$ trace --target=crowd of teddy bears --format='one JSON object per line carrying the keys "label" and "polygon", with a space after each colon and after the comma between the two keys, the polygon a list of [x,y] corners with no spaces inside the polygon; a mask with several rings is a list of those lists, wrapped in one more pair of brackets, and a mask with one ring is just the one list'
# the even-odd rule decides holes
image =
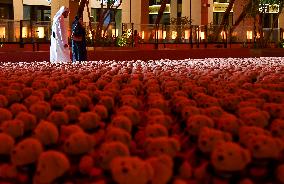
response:
{"label": "crowd of teddy bears", "polygon": [[70,64],[51,64],[47,62],[17,63],[0,63],[0,184],[167,184],[284,184],[284,58],[273,58],[220,58],[173,60],[137,61],[99,61]]}

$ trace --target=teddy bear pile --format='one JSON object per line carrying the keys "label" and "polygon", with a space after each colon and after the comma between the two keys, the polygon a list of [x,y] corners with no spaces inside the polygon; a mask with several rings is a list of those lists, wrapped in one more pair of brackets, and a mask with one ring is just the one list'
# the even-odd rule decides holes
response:
{"label": "teddy bear pile", "polygon": [[96,61],[73,64],[51,64],[47,62],[17,63],[0,63],[0,184],[7,184],[176,184],[284,184],[284,58],[218,58],[175,60],[135,61]]}

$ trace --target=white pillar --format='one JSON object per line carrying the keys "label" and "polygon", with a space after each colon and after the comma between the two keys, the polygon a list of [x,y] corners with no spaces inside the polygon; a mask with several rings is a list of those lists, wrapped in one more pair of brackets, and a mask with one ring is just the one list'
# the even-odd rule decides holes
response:
{"label": "white pillar", "polygon": [[171,0],[170,9],[170,18],[177,18],[177,0]]}
{"label": "white pillar", "polygon": [[[87,7],[85,6],[83,14],[83,22],[85,22],[89,23],[89,19],[88,14]],[[89,3],[89,10],[91,16],[91,6]]]}
{"label": "white pillar", "polygon": [[190,0],[184,0],[183,0],[182,5],[182,17],[190,17],[190,10],[191,8],[192,14],[191,12],[191,16],[193,23],[192,21],[192,25],[200,25],[201,23],[201,0],[191,0],[192,1],[191,3],[192,7],[190,8]]}
{"label": "white pillar", "polygon": [[[141,0],[123,0],[121,7],[122,11],[122,23],[129,23],[131,22],[135,24],[141,24]],[[130,18],[130,7],[131,9],[131,21]],[[147,12],[142,12],[145,13],[149,13]],[[131,3],[131,8],[130,6]]]}
{"label": "white pillar", "polygon": [[23,20],[23,1],[21,0],[13,0],[14,17],[15,22],[16,21]]}
{"label": "white pillar", "polygon": [[208,4],[210,4],[210,7],[208,7],[208,23],[213,23],[213,0],[208,0]]}

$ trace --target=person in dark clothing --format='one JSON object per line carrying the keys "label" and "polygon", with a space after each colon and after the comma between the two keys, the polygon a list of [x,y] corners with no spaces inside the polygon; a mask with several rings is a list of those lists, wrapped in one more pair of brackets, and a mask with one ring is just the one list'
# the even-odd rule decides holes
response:
{"label": "person in dark clothing", "polygon": [[86,30],[83,24],[83,17],[79,15],[77,15],[72,25],[72,32],[71,36],[72,42],[72,60],[73,62],[80,61],[87,61],[87,57],[86,42]]}

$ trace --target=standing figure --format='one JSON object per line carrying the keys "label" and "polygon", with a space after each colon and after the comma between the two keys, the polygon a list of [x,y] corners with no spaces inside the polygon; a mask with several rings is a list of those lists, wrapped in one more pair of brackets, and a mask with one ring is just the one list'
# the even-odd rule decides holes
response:
{"label": "standing figure", "polygon": [[81,15],[77,15],[72,25],[72,32],[71,36],[72,42],[72,60],[73,62],[80,61],[87,61],[87,57],[86,42],[86,30],[83,23],[83,18]]}
{"label": "standing figure", "polygon": [[52,30],[51,40],[50,53],[50,62],[53,63],[62,63],[69,62],[70,60],[70,52],[68,44],[68,40],[67,29],[64,23],[64,18],[67,18],[69,13],[69,9],[63,6],[62,6],[56,14],[53,19]]}

